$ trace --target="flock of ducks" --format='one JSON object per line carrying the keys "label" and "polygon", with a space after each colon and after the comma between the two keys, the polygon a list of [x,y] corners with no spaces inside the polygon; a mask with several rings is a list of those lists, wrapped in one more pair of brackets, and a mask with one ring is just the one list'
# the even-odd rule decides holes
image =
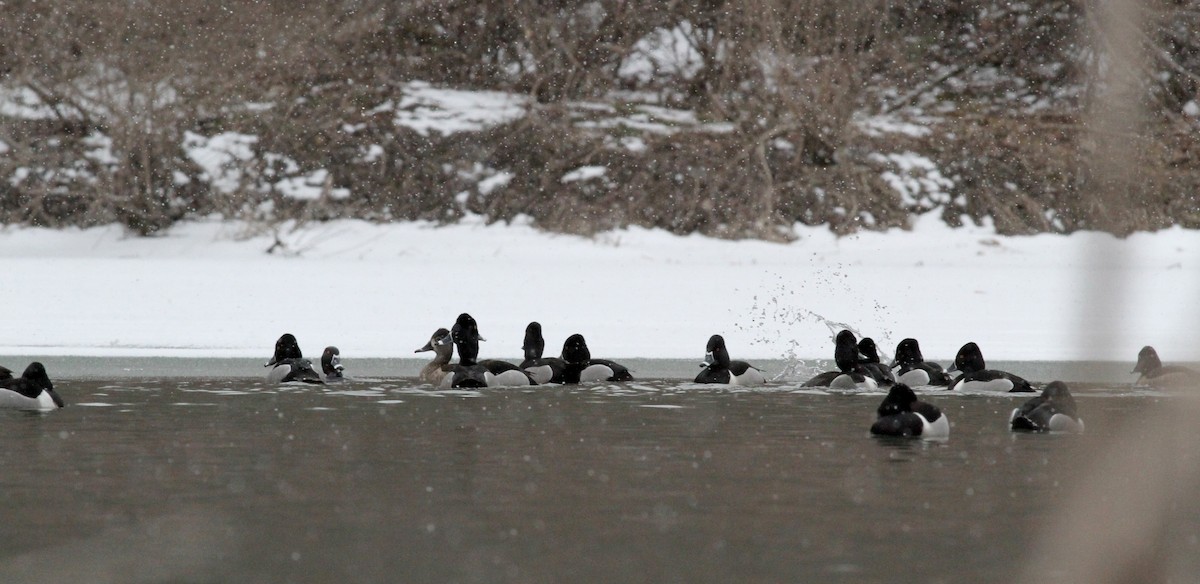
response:
{"label": "flock of ducks", "polygon": [[[852,331],[842,330],[835,337],[834,361],[838,369],[815,375],[802,386],[855,390],[890,389],[877,410],[877,419],[870,429],[873,434],[938,438],[948,436],[950,425],[945,415],[933,404],[919,400],[912,386],[943,386],[949,389],[1000,392],[1035,392],[1030,382],[1013,373],[988,368],[980,347],[971,341],[961,347],[950,369],[924,359],[917,339],[906,338],[897,345],[894,361],[886,365],[881,362],[876,345],[870,337],[858,340]],[[531,321],[526,328],[523,346],[524,358],[520,365],[497,359],[478,359],[481,337],[476,320],[463,312],[450,329],[438,328],[417,352],[434,352],[434,358],[420,371],[419,380],[441,388],[471,388],[526,386],[546,384],[573,384],[596,381],[622,382],[634,380],[628,368],[611,360],[592,358],[584,336],[575,333],[566,339],[559,357],[544,357],[545,342],[540,323]],[[1053,380],[1040,394],[1013,410],[1008,422],[1013,431],[1055,432],[1082,432],[1084,427],[1074,399],[1065,383]],[[286,334],[277,341],[275,355],[266,365],[273,368],[267,377],[273,381],[334,382],[344,380],[339,349],[327,346],[321,360],[324,380],[302,356],[294,335]],[[750,386],[766,384],[764,373],[747,362],[732,359],[722,336],[713,334],[708,341],[701,371],[694,382]],[[1134,372],[1142,374],[1137,383],[1161,387],[1175,385],[1178,380],[1193,383],[1196,373],[1182,366],[1164,367],[1152,346],[1141,350]],[[451,363],[457,348],[458,363]]]}
{"label": "flock of ducks", "polygon": [[[932,386],[978,391],[1035,392],[1029,381],[1006,371],[988,369],[979,346],[971,341],[962,346],[949,370],[923,358],[917,339],[907,338],[897,344],[894,361],[883,365],[872,338],[857,339],[852,331],[842,330],[835,337],[834,359],[837,369],[815,375],[802,386],[855,390],[889,388],[870,431],[879,435],[939,438],[949,436],[949,421],[937,406],[919,399],[911,387]],[[633,381],[629,368],[608,359],[593,358],[583,335],[575,333],[566,339],[559,357],[544,357],[545,342],[539,322],[531,322],[526,328],[523,346],[524,358],[520,365],[497,359],[478,359],[479,343],[484,340],[473,316],[463,312],[449,330],[440,327],[417,352],[434,352],[434,358],[420,371],[419,380],[441,388],[474,388]],[[1009,422],[1012,431],[1057,432],[1081,432],[1085,427],[1066,383],[1053,381],[1038,395],[1012,411]],[[336,383],[345,379],[340,351],[335,345],[324,348],[320,374],[303,355],[295,335],[283,334],[276,343],[267,378],[271,382]],[[65,407],[41,362],[32,362],[19,378],[0,366],[0,407],[30,410],[49,410]],[[732,359],[721,335],[711,335],[696,383],[754,386],[767,383],[762,372],[747,362]],[[1136,384],[1164,388],[1197,384],[1197,372],[1182,366],[1164,366],[1152,346],[1142,348],[1133,372],[1141,374]],[[458,363],[451,362],[457,349]]]}

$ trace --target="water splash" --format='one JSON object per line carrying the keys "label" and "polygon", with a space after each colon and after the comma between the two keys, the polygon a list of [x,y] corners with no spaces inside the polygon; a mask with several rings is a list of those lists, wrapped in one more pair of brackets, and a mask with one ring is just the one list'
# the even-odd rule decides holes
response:
{"label": "water splash", "polygon": [[[859,339],[869,336],[875,339],[881,362],[890,362],[891,354],[883,348],[890,344],[892,335],[890,328],[883,328],[878,335],[864,335],[859,326],[829,318],[805,306],[800,293],[806,286],[801,282],[797,287],[777,274],[773,292],[754,295],[752,304],[747,311],[750,319],[736,325],[736,329],[753,334],[749,344],[778,345],[780,338],[784,339],[784,349],[780,357],[786,363],[781,371],[769,379],[774,382],[805,380],[831,366],[835,337],[842,330],[849,330]],[[805,359],[798,353],[802,343],[795,337],[796,331],[812,324],[823,325],[828,333],[828,359]],[[846,275],[838,269],[834,269],[828,278],[823,278],[820,294],[841,293],[851,294],[855,292],[845,280]],[[879,302],[874,300],[871,313],[875,315],[884,315],[889,312],[888,308]],[[870,325],[875,328],[880,326],[878,320]],[[830,287],[842,289],[832,292]]]}

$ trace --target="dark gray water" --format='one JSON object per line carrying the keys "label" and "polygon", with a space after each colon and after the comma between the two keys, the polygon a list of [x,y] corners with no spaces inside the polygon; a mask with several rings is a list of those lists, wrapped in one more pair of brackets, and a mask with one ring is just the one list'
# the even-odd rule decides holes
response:
{"label": "dark gray water", "polygon": [[[43,415],[0,410],[7,446],[0,454],[0,582],[1015,582],[1054,511],[1070,501],[1110,443],[1135,438],[1142,431],[1123,422],[1180,398],[1109,384],[1074,388],[1088,431],[1082,435],[1014,435],[1006,427],[1008,412],[1027,396],[928,393],[954,424],[947,442],[874,439],[867,432],[882,394],[819,393],[782,383],[751,391],[693,385],[670,376],[635,383],[519,390],[435,391],[405,378],[386,377],[327,387],[270,385],[235,375],[222,376],[111,374],[108,379],[62,376],[56,383],[70,407]],[[1198,489],[1191,484],[1169,514],[1167,562],[1177,574],[1200,574]],[[1200,429],[1183,429],[1184,442],[1200,445]]]}

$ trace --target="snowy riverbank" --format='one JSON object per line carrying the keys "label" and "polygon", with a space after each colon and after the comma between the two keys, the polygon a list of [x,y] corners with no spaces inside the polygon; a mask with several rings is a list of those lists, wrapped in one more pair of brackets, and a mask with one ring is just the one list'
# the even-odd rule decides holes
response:
{"label": "snowy riverbank", "polygon": [[181,223],[159,238],[128,237],[117,227],[58,231],[24,228],[0,229],[0,300],[6,306],[0,355],[44,355],[267,357],[279,333],[296,333],[308,355],[316,356],[324,345],[337,344],[346,357],[408,357],[438,327],[449,326],[460,311],[474,314],[486,339],[481,356],[518,358],[525,324],[534,319],[544,324],[549,354],[571,333],[584,333],[596,357],[700,358],[708,335],[723,333],[735,358],[829,358],[838,322],[875,338],[888,357],[902,337],[918,337],[927,357],[948,361],[963,342],[974,340],[992,359],[1133,361],[1140,346],[1153,343],[1166,361],[1200,361],[1195,331],[1200,321],[1200,232],[1176,229],[1119,239],[1096,233],[1003,238],[987,227],[952,229],[931,217],[917,219],[913,230],[835,237],[823,229],[798,228],[799,239],[791,244],[720,240],[637,229],[608,233],[594,239],[547,234],[524,225],[481,225],[477,220],[443,228],[424,224],[377,225],[346,220],[279,231],[280,248],[271,234],[251,236],[247,225],[212,222]]}

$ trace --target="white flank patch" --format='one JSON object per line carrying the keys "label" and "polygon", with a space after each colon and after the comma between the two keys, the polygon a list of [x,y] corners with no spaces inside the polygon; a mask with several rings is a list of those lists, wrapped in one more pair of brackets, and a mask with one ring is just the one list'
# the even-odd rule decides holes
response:
{"label": "white flank patch", "polygon": [[954,386],[953,389],[969,392],[1010,392],[1014,386],[1013,382],[1008,379],[1003,378],[987,381],[973,381],[961,382]]}

